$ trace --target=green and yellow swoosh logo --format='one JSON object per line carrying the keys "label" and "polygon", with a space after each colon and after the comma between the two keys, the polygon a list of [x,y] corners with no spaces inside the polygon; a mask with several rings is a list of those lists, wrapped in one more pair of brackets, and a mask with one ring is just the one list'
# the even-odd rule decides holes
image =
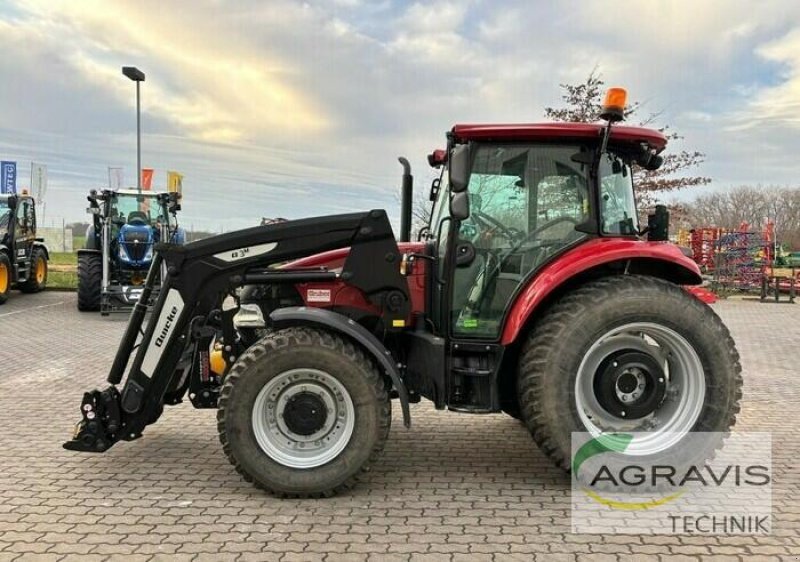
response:
{"label": "green and yellow swoosh logo", "polygon": [[[590,440],[581,446],[574,456],[572,464],[572,470],[574,477],[578,477],[580,467],[588,459],[607,452],[624,452],[633,439],[632,435],[620,433],[604,434]],[[644,502],[627,502],[614,500],[604,497],[590,489],[582,487],[587,496],[598,503],[615,509],[633,511],[651,509],[673,501],[682,495],[683,491],[678,492],[659,498]]]}

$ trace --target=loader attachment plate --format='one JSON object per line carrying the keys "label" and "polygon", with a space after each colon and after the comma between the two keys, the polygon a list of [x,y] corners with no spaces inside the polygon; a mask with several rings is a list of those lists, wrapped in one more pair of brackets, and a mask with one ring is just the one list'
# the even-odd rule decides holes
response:
{"label": "loader attachment plate", "polygon": [[119,403],[120,395],[115,386],[111,386],[103,391],[95,390],[84,394],[81,406],[82,419],[76,424],[72,439],[64,443],[63,447],[68,450],[87,452],[104,452],[114,444],[119,438],[122,428]]}

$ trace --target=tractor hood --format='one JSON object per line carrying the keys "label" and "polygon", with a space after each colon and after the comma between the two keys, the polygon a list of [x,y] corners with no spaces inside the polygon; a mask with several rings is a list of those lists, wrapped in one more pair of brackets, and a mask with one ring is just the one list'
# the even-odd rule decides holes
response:
{"label": "tractor hood", "polygon": [[[298,269],[319,268],[323,267],[329,270],[341,270],[346,259],[350,252],[350,248],[346,247],[311,255],[300,259],[291,261],[281,266],[281,269]],[[422,242],[398,242],[398,247],[401,254],[410,253],[423,253],[426,245]]]}
{"label": "tractor hood", "polygon": [[118,256],[121,263],[128,267],[139,269],[143,269],[148,268],[153,257],[154,229],[148,225],[144,225],[127,224],[120,227],[118,238]]}

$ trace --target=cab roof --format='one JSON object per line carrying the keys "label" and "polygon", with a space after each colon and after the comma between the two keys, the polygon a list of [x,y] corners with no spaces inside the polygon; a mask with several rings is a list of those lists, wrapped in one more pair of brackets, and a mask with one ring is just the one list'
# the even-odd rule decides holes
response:
{"label": "cab roof", "polygon": [[136,189],[119,189],[111,191],[114,193],[120,195],[140,196],[145,197],[156,197],[161,194],[167,192],[162,192],[147,190],[142,190],[141,192]]}
{"label": "cab roof", "polygon": [[[453,127],[452,134],[455,140],[461,142],[494,140],[499,141],[570,140],[599,139],[605,124],[601,123],[581,123],[560,122],[556,123],[506,124],[458,124]],[[666,147],[667,139],[661,132],[651,129],[640,127],[614,125],[611,129],[610,142],[638,144],[643,142],[648,144],[650,148],[659,152]]]}

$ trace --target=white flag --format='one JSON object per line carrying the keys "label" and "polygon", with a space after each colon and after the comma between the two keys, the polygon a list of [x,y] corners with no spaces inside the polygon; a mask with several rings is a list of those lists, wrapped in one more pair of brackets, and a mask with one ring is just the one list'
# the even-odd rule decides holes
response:
{"label": "white flag", "polygon": [[31,179],[30,183],[31,193],[34,195],[37,202],[42,203],[46,194],[47,184],[47,169],[46,165],[31,162]]}
{"label": "white flag", "polygon": [[123,189],[123,168],[119,167],[108,167],[109,179],[109,188],[113,190]]}

